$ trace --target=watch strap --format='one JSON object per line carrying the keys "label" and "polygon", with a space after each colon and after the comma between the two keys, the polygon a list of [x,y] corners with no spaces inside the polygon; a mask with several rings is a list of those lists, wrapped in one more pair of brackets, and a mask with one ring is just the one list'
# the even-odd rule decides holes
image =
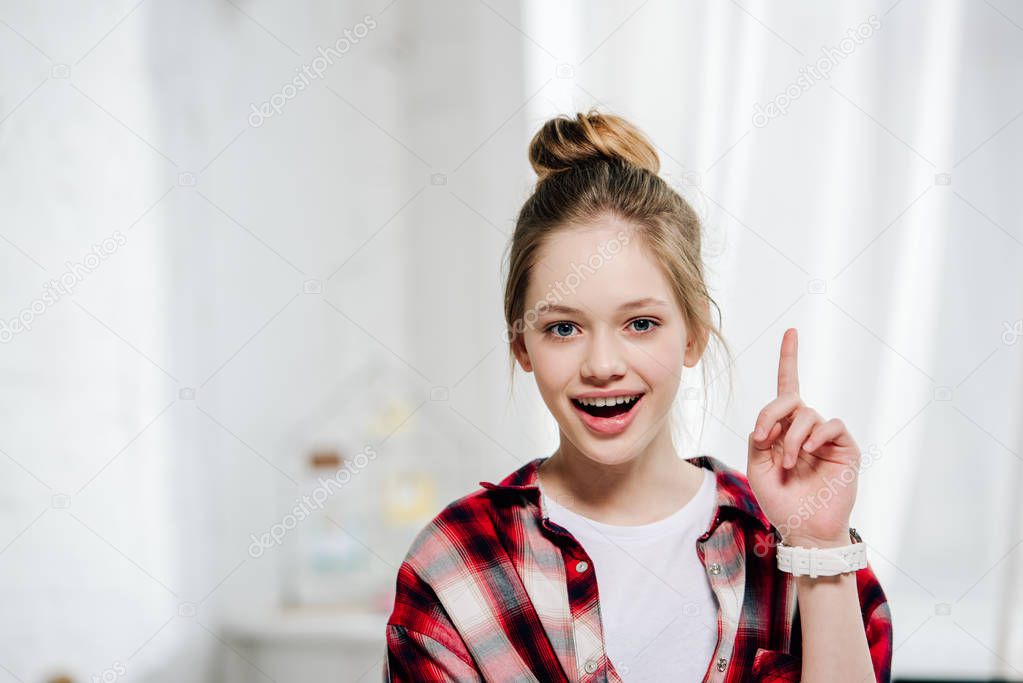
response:
{"label": "watch strap", "polygon": [[783,541],[777,546],[777,564],[779,570],[798,576],[809,576],[813,578],[820,576],[830,576],[855,571],[867,566],[866,555],[866,546],[854,528],[850,528],[850,537],[854,542],[846,546],[831,548],[809,548],[785,545]]}

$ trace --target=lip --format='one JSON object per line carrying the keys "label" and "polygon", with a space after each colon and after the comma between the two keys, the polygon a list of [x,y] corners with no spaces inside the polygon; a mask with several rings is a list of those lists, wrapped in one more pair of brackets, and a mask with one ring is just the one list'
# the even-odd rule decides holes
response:
{"label": "lip", "polygon": [[[570,400],[573,409],[587,428],[596,433],[607,435],[614,435],[625,431],[635,418],[637,413],[641,408],[646,394],[642,394],[628,412],[618,416],[603,418],[591,415],[577,406],[574,401]],[[616,393],[602,392],[597,395],[586,394],[580,395],[585,398],[623,395],[620,391]]]}

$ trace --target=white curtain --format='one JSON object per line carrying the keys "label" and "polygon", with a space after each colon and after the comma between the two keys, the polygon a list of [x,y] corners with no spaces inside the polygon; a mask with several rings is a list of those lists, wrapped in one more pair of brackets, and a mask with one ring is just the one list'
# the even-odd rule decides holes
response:
{"label": "white curtain", "polygon": [[[773,396],[781,335],[787,327],[799,328],[801,389],[806,401],[827,416],[845,419],[866,456],[853,522],[865,539],[894,611],[896,676],[955,675],[1023,679],[1023,640],[1020,627],[1021,447],[1023,292],[1023,211],[1014,159],[1023,147],[1023,94],[1016,75],[1023,64],[1023,13],[1018,4],[1001,2],[779,3],[775,2],[562,4],[556,10],[539,1],[525,3],[522,26],[527,64],[526,93],[555,76],[528,108],[531,126],[556,113],[598,106],[638,122],[660,148],[663,175],[698,209],[706,224],[705,252],[727,339],[736,355],[734,401],[724,409],[724,378],[710,386],[710,399],[698,406],[683,400],[691,438],[685,453],[709,452],[744,470],[746,436],[759,409]],[[703,438],[698,438],[702,408],[710,410]],[[684,384],[701,385],[696,371]]]}

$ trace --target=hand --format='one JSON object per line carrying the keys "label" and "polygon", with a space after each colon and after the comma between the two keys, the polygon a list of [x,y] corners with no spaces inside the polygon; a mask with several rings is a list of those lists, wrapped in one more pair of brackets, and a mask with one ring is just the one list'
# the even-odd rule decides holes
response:
{"label": "hand", "polygon": [[779,360],[777,396],[763,408],[749,437],[748,479],[752,490],[767,518],[779,531],[786,545],[809,547],[833,547],[851,544],[848,528],[857,489],[860,450],[840,419],[824,420],[818,412],[805,405],[800,397],[797,369],[797,330],[790,327],[783,336]]}

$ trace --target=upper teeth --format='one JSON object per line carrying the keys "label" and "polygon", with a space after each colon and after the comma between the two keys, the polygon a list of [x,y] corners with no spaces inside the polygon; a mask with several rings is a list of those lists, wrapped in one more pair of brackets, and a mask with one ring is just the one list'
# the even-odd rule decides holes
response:
{"label": "upper teeth", "polygon": [[636,400],[640,395],[625,395],[620,396],[601,398],[577,398],[576,401],[582,404],[599,407],[604,406],[612,406],[618,404],[630,402]]}

